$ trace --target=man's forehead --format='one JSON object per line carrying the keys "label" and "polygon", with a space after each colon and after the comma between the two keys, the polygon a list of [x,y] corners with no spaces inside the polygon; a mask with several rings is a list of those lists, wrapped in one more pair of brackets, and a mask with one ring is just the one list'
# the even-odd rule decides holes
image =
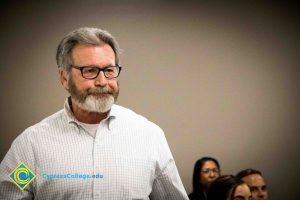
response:
{"label": "man's forehead", "polygon": [[109,44],[104,43],[99,45],[81,44],[76,44],[72,50],[71,56],[72,62],[74,62],[79,65],[94,65],[98,62],[104,61],[108,60],[115,61],[115,54],[112,48]]}
{"label": "man's forehead", "polygon": [[246,176],[242,178],[244,182],[245,182],[250,186],[255,185],[260,186],[265,185],[265,183],[263,177],[258,174],[253,174]]}

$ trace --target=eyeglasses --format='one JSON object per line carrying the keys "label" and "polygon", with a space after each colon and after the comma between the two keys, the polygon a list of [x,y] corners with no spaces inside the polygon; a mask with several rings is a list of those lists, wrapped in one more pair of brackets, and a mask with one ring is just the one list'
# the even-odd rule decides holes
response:
{"label": "eyeglasses", "polygon": [[205,169],[200,171],[205,174],[209,174],[211,172],[217,174],[221,173],[220,172],[220,170],[218,169]]}
{"label": "eyeglasses", "polygon": [[100,68],[95,66],[77,66],[71,65],[71,67],[77,69],[81,71],[81,74],[83,78],[88,79],[93,79],[97,78],[100,72],[102,71],[104,75],[107,79],[111,79],[116,78],[118,77],[122,68],[122,67],[118,65],[114,66],[109,66],[104,68]]}

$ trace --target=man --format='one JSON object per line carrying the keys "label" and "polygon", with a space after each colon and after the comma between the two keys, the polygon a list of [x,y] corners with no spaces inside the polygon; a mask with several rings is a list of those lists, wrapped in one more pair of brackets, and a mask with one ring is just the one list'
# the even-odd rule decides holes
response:
{"label": "man", "polygon": [[[70,94],[64,105],[64,109],[47,118],[35,125],[27,129],[15,140],[0,166],[0,199],[103,199],[107,200],[136,199],[183,200],[188,198],[179,176],[175,163],[170,151],[163,132],[158,126],[130,110],[114,104],[118,98],[119,90],[119,83],[117,78],[122,70],[119,64],[119,48],[117,42],[108,32],[94,28],[80,28],[68,34],[59,44],[56,57],[61,81],[63,86]],[[32,171],[26,170],[23,163]],[[20,162],[22,164],[14,171]]]}
{"label": "man", "polygon": [[249,168],[250,169],[246,169],[239,172],[236,176],[244,181],[249,186],[254,200],[268,200],[268,196],[267,185],[266,185],[261,172],[257,170]]}

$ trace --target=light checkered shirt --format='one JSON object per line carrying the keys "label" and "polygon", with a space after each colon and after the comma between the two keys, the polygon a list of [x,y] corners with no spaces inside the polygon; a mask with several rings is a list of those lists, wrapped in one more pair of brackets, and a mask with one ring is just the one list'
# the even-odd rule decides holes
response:
{"label": "light checkered shirt", "polygon": [[[95,137],[91,136],[86,130],[81,127],[70,111],[68,100],[66,100],[64,109],[52,115],[35,125],[30,127],[17,137],[0,165],[0,199],[6,200],[21,199],[38,199],[42,200],[53,199],[78,199],[82,200],[91,199],[115,200],[130,199],[144,199],[159,200],[188,200],[187,196],[163,132],[158,126],[130,110],[114,104],[108,117],[99,124]],[[8,176],[20,162],[24,162],[37,177],[22,191],[17,185],[10,180]],[[95,175],[99,178],[78,178],[86,175]]]}

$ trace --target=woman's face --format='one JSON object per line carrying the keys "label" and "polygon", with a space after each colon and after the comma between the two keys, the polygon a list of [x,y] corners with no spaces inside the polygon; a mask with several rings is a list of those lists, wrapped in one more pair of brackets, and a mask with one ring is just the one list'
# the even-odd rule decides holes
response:
{"label": "woman's face", "polygon": [[201,184],[205,187],[209,186],[216,178],[220,176],[220,173],[218,168],[215,162],[211,161],[206,161],[203,166],[200,173],[200,180]]}
{"label": "woman's face", "polygon": [[[252,200],[252,197],[251,192],[248,186],[246,185],[248,184],[242,184],[238,186],[237,187],[234,193],[232,200]],[[232,195],[229,195],[229,197],[227,197],[227,200],[230,200]]]}

